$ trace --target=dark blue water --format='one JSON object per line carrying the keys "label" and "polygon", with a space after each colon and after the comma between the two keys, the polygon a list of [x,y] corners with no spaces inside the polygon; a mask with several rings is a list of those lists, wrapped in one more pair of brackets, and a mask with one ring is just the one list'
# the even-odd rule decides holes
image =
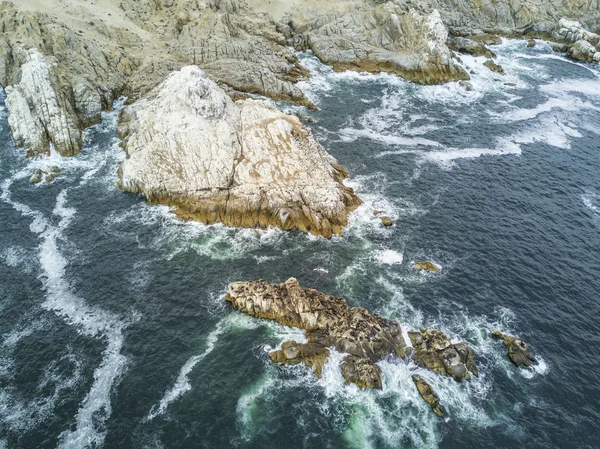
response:
{"label": "dark blue water", "polygon": [[[116,166],[123,157],[115,134],[116,110],[89,131],[89,142],[77,158],[28,161],[10,142],[4,109],[0,123],[0,448],[322,448],[364,448],[598,447],[599,421],[600,336],[598,327],[600,284],[600,73],[597,68],[569,62],[542,45],[527,50],[525,42],[507,42],[496,49],[507,74],[503,77],[480,65],[484,60],[462,59],[474,72],[472,93],[455,85],[418,87],[388,75],[335,74],[306,55],[305,64],[315,70],[313,79],[302,87],[321,106],[310,126],[327,149],[350,171],[350,183],[366,203],[352,215],[345,237],[329,241],[294,232],[241,230],[176,221],[166,208],[153,206],[114,187]],[[412,329],[432,325],[473,346],[481,377],[461,385],[399,360],[382,360],[383,391],[363,391],[344,382],[339,371],[340,354],[333,354],[320,381],[304,366],[282,367],[271,364],[266,352],[289,338],[302,339],[302,332],[234,313],[222,300],[227,283],[237,280],[263,278],[277,283],[295,275],[301,284],[346,297],[350,304],[365,306]],[[495,329],[519,335],[531,344],[541,362],[533,372],[519,370],[508,361],[502,345],[487,336]],[[431,383],[449,412],[447,419],[438,419],[418,395],[410,376],[417,371]],[[64,174],[53,184],[30,186],[27,180],[35,168],[57,163]],[[411,270],[412,262],[425,259],[442,266],[438,274],[422,274]],[[382,209],[396,224],[386,229],[371,213]]]}

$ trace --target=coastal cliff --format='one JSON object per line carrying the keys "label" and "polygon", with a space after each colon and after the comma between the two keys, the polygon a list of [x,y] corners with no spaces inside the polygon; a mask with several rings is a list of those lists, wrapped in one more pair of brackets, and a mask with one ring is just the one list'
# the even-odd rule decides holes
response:
{"label": "coastal cliff", "polygon": [[[100,5],[81,0],[11,1],[0,3],[0,22],[3,32],[0,42],[0,85],[12,87],[7,104],[13,138],[31,156],[49,152],[51,147],[65,157],[77,154],[81,146],[81,131],[100,120],[100,112],[111,108],[113,99],[124,94],[132,102],[146,94],[173,71],[187,65],[197,65],[236,99],[240,93],[252,93],[314,107],[295,83],[310,76],[290,48],[313,51],[316,56],[340,70],[387,71],[419,83],[439,83],[455,80],[467,80],[469,76],[447,45],[456,36],[476,38],[486,33],[508,36],[532,36],[561,41],[563,50],[572,57],[590,62],[600,59],[597,35],[600,13],[596,1],[499,1],[495,2],[434,0],[423,1],[336,0],[329,2],[275,0],[267,5],[255,0],[211,0],[103,1]],[[45,92],[42,98],[34,98],[31,92]]]}

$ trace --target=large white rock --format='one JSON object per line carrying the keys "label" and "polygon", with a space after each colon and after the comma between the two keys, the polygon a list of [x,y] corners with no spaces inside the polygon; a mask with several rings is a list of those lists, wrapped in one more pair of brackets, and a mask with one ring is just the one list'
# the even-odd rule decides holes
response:
{"label": "large white rock", "polygon": [[144,98],[123,110],[119,128],[127,156],[119,168],[120,185],[124,190],[143,193],[149,201],[173,205],[179,217],[207,222],[220,222],[231,226],[254,227],[278,226],[285,229],[295,228],[327,237],[340,233],[347,222],[347,214],[361,203],[353,191],[341,184],[346,172],[322,147],[296,117],[281,113],[270,101],[248,99],[234,103],[198,66],[188,66],[172,74]]}
{"label": "large white rock", "polygon": [[48,152],[50,143],[62,155],[72,155],[77,153],[81,145],[81,132],[78,126],[78,119],[70,109],[68,104],[60,98],[60,94],[55,91],[52,81],[50,68],[45,57],[35,49],[31,49],[26,52],[26,61],[21,67],[20,82],[16,85],[7,87],[6,106],[9,114],[8,121],[15,144],[28,150],[29,155],[35,155]]}

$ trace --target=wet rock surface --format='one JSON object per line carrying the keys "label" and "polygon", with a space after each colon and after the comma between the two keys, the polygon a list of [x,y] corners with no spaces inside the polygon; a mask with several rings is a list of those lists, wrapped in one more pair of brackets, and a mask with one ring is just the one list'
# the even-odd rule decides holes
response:
{"label": "wet rock surface", "polygon": [[429,404],[433,412],[437,415],[441,417],[445,416],[446,412],[444,408],[440,403],[439,399],[429,384],[421,377],[417,375],[413,375],[412,379],[419,393],[425,402]]}
{"label": "wet rock surface", "polygon": [[439,272],[441,268],[437,265],[431,262],[427,261],[419,261],[421,262],[416,262],[413,266],[414,270],[420,271]]}
{"label": "wet rock surface", "polygon": [[[527,2],[502,0],[484,4],[475,0],[456,2],[448,0],[405,1],[335,0],[328,2],[305,0],[290,3],[276,0],[268,5],[258,1],[174,0],[107,0],[100,3],[72,0],[45,2],[34,0],[13,0],[0,3],[0,85],[14,88],[7,102],[10,128],[16,144],[32,156],[48,152],[51,144],[64,156],[77,155],[82,144],[80,131],[100,120],[100,111],[110,109],[114,99],[125,94],[131,103],[145,95],[173,71],[188,65],[199,65],[235,99],[253,93],[314,108],[296,83],[310,76],[290,47],[312,50],[316,56],[340,70],[347,69],[374,72],[390,72],[419,83],[430,84],[470,78],[447,46],[472,54],[494,55],[485,45],[498,42],[495,35],[551,38],[565,43],[571,57],[589,62],[598,62],[598,35],[589,31],[600,23],[600,12],[592,2],[532,0]],[[43,97],[32,95],[37,91],[44,92]]]}
{"label": "wet rock surface", "polygon": [[[281,349],[270,353],[269,357],[275,362],[287,364],[303,363],[314,368],[318,377],[329,354],[330,347],[347,354],[340,368],[343,376],[347,382],[355,384],[362,388],[383,388],[382,373],[376,362],[385,357],[411,357],[419,365],[441,375],[450,376],[459,381],[469,379],[471,375],[478,375],[472,351],[465,342],[451,344],[447,336],[437,329],[426,329],[408,333],[413,348],[407,347],[399,324],[362,308],[348,306],[343,298],[330,296],[309,288],[303,289],[295,278],[291,278],[281,284],[273,284],[262,280],[230,283],[226,299],[235,309],[255,317],[275,320],[281,324],[304,329],[308,343],[285,342]],[[425,381],[416,383],[417,388],[436,413],[444,412]]]}
{"label": "wet rock surface", "polygon": [[499,72],[497,73],[504,74],[504,70],[502,66],[496,63],[491,59],[488,59],[482,64],[492,71]]}
{"label": "wet rock surface", "polygon": [[498,331],[492,332],[492,337],[496,339],[501,340],[508,351],[507,354],[510,360],[519,367],[529,368],[538,363],[537,362],[529,345],[516,337],[504,334]]}
{"label": "wet rock surface", "polygon": [[294,341],[288,341],[283,343],[280,350],[273,351],[268,354],[270,359],[274,362],[281,364],[296,364],[303,363],[307,366],[313,368],[315,374],[319,379],[322,375],[322,369],[330,353],[329,349],[321,345],[313,343],[299,344]]}
{"label": "wet rock surface", "polygon": [[413,358],[417,364],[439,374],[453,377],[456,381],[466,380],[470,379],[471,375],[478,376],[478,372],[475,365],[472,351],[465,342],[452,344],[447,336],[437,329],[431,328],[427,329],[421,329],[417,332],[409,332],[408,334],[414,348]]}

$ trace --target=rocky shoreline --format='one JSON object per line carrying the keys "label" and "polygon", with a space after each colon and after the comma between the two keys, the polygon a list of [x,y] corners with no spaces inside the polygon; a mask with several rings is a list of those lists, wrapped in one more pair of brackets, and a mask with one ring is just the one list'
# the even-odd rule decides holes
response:
{"label": "rocky shoreline", "polygon": [[[233,97],[249,93],[314,107],[295,83],[310,76],[292,50],[310,50],[324,62],[340,70],[391,72],[412,81],[428,84],[470,79],[454,52],[474,49],[473,45],[462,46],[460,39],[483,42],[487,35],[528,38],[537,37],[558,42],[556,48],[574,58],[589,62],[600,62],[598,30],[600,13],[591,2],[510,2],[503,0],[482,6],[475,0],[457,3],[446,0],[411,1],[339,0],[328,2],[275,0],[272,8],[264,8],[260,2],[237,0],[204,0],[192,4],[182,0],[164,0],[149,2],[110,0],[100,6],[79,0],[55,0],[44,5],[32,0],[4,1],[0,6],[0,23],[4,32],[0,42],[0,83],[8,92],[7,104],[14,141],[31,156],[47,153],[51,146],[64,157],[77,154],[82,144],[80,131],[100,120],[100,111],[110,109],[114,98],[125,95],[133,102],[146,94],[175,70],[188,65],[198,65]],[[493,58],[493,52],[482,47],[478,51]]]}

